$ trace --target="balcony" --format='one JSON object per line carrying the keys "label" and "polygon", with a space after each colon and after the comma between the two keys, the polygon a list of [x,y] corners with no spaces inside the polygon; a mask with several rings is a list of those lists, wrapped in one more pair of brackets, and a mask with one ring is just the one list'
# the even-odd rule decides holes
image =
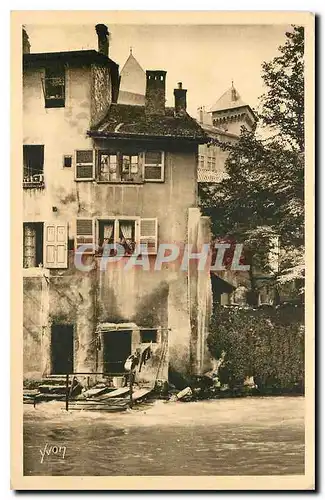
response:
{"label": "balcony", "polygon": [[30,189],[34,188],[41,189],[45,188],[44,175],[45,174],[35,174],[31,175],[28,175],[23,177],[23,188]]}

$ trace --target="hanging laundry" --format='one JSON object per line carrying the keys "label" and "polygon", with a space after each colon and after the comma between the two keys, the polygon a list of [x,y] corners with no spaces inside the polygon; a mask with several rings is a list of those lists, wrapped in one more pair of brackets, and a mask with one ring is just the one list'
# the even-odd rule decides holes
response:
{"label": "hanging laundry", "polygon": [[152,353],[151,348],[151,342],[150,345],[146,348],[144,350],[141,355],[140,361],[139,372],[141,372],[142,365],[143,366],[145,366],[147,361],[151,358]]}

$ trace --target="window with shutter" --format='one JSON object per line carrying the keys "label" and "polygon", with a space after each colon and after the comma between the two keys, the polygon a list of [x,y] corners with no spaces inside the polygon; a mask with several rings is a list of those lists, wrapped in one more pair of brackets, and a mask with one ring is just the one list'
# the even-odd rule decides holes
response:
{"label": "window with shutter", "polygon": [[165,157],[164,152],[160,151],[147,151],[143,153],[144,163],[144,180],[154,182],[160,182],[164,181],[164,167]]}
{"label": "window with shutter", "polygon": [[156,254],[158,246],[158,223],[157,218],[144,218],[140,220],[139,237],[139,241],[140,245],[145,245],[147,251],[142,253],[151,254]]}
{"label": "window with shutter", "polygon": [[[75,252],[90,253],[95,253],[95,235],[94,220],[89,218],[87,219],[83,219],[79,218],[81,219],[77,219],[76,223]],[[79,247],[87,245],[86,246],[88,247],[83,250]]]}
{"label": "window with shutter", "polygon": [[132,183],[138,183],[142,182],[142,172],[140,166],[140,155],[136,153],[132,154],[126,154],[119,152],[112,153],[108,151],[103,150],[98,152],[98,181],[101,182]]}
{"label": "window with shutter", "polygon": [[76,150],[76,180],[82,181],[89,180],[94,180],[94,150]]}
{"label": "window with shutter", "polygon": [[49,268],[68,268],[68,249],[67,242],[68,236],[67,223],[60,223],[57,222],[53,223],[48,223],[44,224],[44,267]]}

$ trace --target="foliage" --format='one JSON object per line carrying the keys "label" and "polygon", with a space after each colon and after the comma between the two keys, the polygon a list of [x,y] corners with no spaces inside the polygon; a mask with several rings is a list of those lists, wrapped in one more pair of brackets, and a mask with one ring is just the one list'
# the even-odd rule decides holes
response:
{"label": "foliage", "polygon": [[243,381],[247,376],[253,375],[255,380],[260,387],[275,387],[284,389],[291,388],[296,384],[303,386],[304,370],[304,347],[303,308],[291,305],[287,305],[276,308],[267,308],[249,309],[234,307],[217,307],[211,323],[210,333],[208,337],[208,347],[213,357],[219,359],[224,351],[225,355],[223,366],[220,375],[220,379],[231,386]]}
{"label": "foliage", "polygon": [[[202,211],[211,218],[213,232],[216,238],[221,237],[245,243],[246,262],[253,268],[262,270],[266,272],[270,272],[269,252],[274,244],[274,238],[278,236],[284,259],[280,264],[282,279],[302,279],[304,274],[303,257],[304,231],[304,161],[303,152],[304,138],[303,134],[304,94],[303,53],[304,32],[302,27],[294,27],[292,33],[286,33],[287,42],[279,50],[281,55],[275,58],[269,63],[263,63],[262,77],[268,89],[261,99],[262,107],[259,117],[262,123],[279,132],[264,140],[257,135],[255,130],[247,131],[243,126],[239,141],[232,145],[211,139],[211,143],[216,143],[221,148],[230,151],[226,163],[226,177],[218,184],[205,184],[200,187],[200,195]],[[252,289],[254,285],[252,273]]]}
{"label": "foliage", "polygon": [[268,89],[266,93],[261,97],[262,110],[260,117],[263,123],[278,133],[279,137],[294,149],[304,150],[304,28],[300,26],[293,26],[293,32],[286,32],[286,41],[284,45],[279,47],[280,55],[276,57],[270,62],[264,62],[262,66],[262,77]]}

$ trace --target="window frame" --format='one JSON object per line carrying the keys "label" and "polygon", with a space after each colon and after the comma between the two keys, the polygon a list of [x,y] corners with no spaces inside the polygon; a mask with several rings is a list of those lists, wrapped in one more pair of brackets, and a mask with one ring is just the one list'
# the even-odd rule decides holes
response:
{"label": "window frame", "polygon": [[[66,70],[65,66],[54,68],[49,67],[45,68],[44,74],[44,78],[42,80],[43,90],[45,105],[45,109],[57,108],[61,108],[65,107],[66,99]],[[62,88],[62,97],[48,97],[47,92],[47,83],[51,80],[55,80],[58,79],[62,79],[63,83],[57,86]],[[52,74],[55,76],[46,76]],[[57,73],[57,76],[54,74]]]}
{"label": "window frame", "polygon": [[[64,154],[62,157],[62,168],[65,169],[69,169],[73,168],[73,154]],[[65,163],[65,159],[67,158],[71,158],[71,164],[70,166],[66,166]]]}
{"label": "window frame", "polygon": [[[36,269],[44,266],[44,231],[45,221],[24,221],[23,224],[23,269]],[[35,245],[34,249],[35,257],[35,265],[31,266],[25,266],[25,257],[26,259],[25,250],[26,246],[25,241],[25,233],[26,227],[31,226],[35,226],[38,225],[39,227],[38,231],[39,235],[35,229]],[[42,257],[39,263],[37,265],[37,256],[38,250]],[[37,237],[39,237],[41,241],[37,243]],[[42,249],[37,250],[38,246]]]}
{"label": "window frame", "polygon": [[[94,218],[95,222],[95,240],[99,247],[99,240],[100,232],[99,223],[107,221],[113,221],[114,225],[113,236],[114,246],[120,243],[116,239],[116,235],[119,234],[119,229],[120,221],[134,221],[135,225],[134,232],[135,230],[135,252],[139,244],[139,222],[141,218],[140,216],[101,216]],[[129,257],[133,255],[133,254],[124,254],[125,257]]]}
{"label": "window frame", "polygon": [[[44,144],[23,144],[23,188],[45,188],[44,177],[44,166],[45,148]],[[27,155],[28,148],[40,148],[41,152],[40,156],[42,157],[42,162],[39,169],[37,173],[25,175],[25,169],[29,169],[25,162]]]}
{"label": "window frame", "polygon": [[[142,165],[141,152],[135,153],[127,153],[119,151],[112,152],[108,150],[100,148],[96,150],[96,162],[97,170],[96,181],[99,183],[124,184],[143,184],[143,172]],[[101,164],[100,160],[102,154],[106,155],[110,157],[115,156],[116,158],[116,163],[117,167],[116,172],[117,178],[116,180],[110,179],[100,179],[101,171]],[[130,157],[130,167],[132,163],[131,158],[135,156],[138,158],[137,166],[138,164],[138,172],[134,175],[135,179],[123,179],[123,157]]]}
{"label": "window frame", "polygon": [[[144,182],[156,182],[161,183],[165,181],[165,151],[161,150],[148,149],[148,150],[143,151],[142,156],[143,154],[143,178]],[[146,178],[145,173],[145,169],[147,166],[150,167],[157,167],[158,165],[150,163],[146,163],[145,156],[147,152],[157,152],[161,153],[161,164],[158,164],[161,168],[161,175],[160,179],[158,179]]]}
{"label": "window frame", "polygon": [[[158,217],[146,217],[146,218],[139,216],[126,216],[122,215],[120,216],[104,216],[94,217],[93,219],[95,227],[94,229],[95,233],[95,244],[99,245],[99,222],[114,221],[114,240],[119,231],[119,225],[120,221],[135,221],[135,252],[140,251],[141,240],[152,238],[155,240],[155,245],[154,249],[148,249],[146,253],[141,252],[141,254],[146,255],[157,255],[159,242],[159,236]],[[141,236],[141,221],[145,221],[148,220],[155,220],[155,235],[151,235]],[[133,254],[124,254],[125,257],[129,257],[133,255]],[[114,245],[118,243],[118,241],[114,241]]]}

